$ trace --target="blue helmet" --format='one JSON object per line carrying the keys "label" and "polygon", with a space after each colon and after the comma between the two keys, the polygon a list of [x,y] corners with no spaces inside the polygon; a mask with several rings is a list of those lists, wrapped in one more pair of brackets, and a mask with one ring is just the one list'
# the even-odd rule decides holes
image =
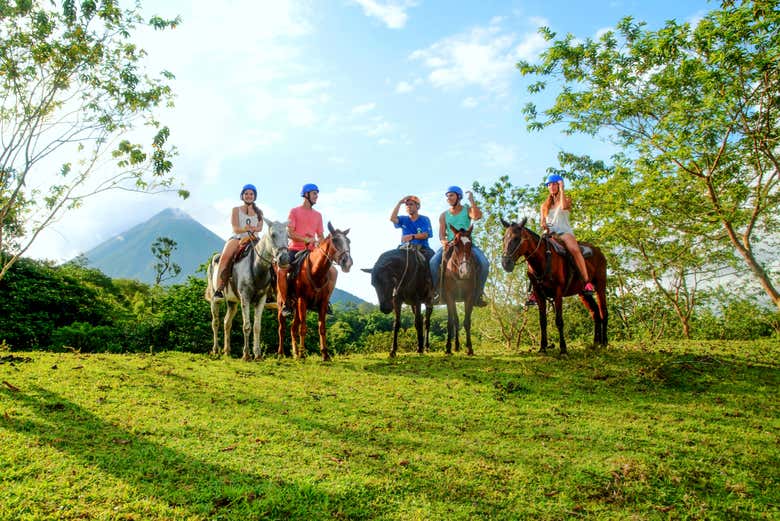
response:
{"label": "blue helmet", "polygon": [[463,193],[462,189],[458,186],[451,186],[449,187],[448,187],[445,193],[446,196],[446,194],[451,192],[457,194],[459,198],[463,198]]}
{"label": "blue helmet", "polygon": [[244,192],[248,190],[251,190],[254,194],[255,198],[257,198],[257,191],[256,187],[252,184],[245,184],[241,190],[240,197],[242,197]]}
{"label": "blue helmet", "polygon": [[547,186],[564,180],[562,176],[555,174],[551,174],[553,175],[548,176],[547,180],[545,184]]}
{"label": "blue helmet", "polygon": [[304,197],[308,192],[315,191],[319,192],[319,189],[316,184],[311,183],[307,183],[305,184],[304,184],[301,190],[301,196]]}

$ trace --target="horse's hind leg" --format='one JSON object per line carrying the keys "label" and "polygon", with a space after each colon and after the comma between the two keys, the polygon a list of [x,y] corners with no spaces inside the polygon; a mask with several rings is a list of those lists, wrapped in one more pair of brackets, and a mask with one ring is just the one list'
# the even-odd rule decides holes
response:
{"label": "horse's hind leg", "polygon": [[430,320],[433,306],[426,304],[425,308],[424,323],[425,338],[424,343],[425,350],[430,351],[430,342],[429,338],[430,332]]}
{"label": "horse's hind leg", "polygon": [[567,348],[564,335],[564,325],[562,308],[562,304],[563,300],[561,295],[556,295],[554,300],[555,316],[555,323],[559,334],[560,352],[562,354],[567,354]]}
{"label": "horse's hind leg", "polygon": [[246,361],[250,361],[249,343],[252,330],[251,316],[252,306],[250,303],[249,299],[242,296],[241,301],[242,325],[243,339],[242,360]]}
{"label": "horse's hind leg", "polygon": [[583,303],[589,312],[594,324],[594,333],[593,346],[601,344],[601,329],[602,331],[601,322],[602,322],[598,307],[592,295],[582,295],[581,293],[580,298]]}
{"label": "horse's hind leg", "polygon": [[423,322],[422,309],[421,311],[422,304],[418,303],[412,305],[412,310],[414,314],[415,320],[415,328],[417,335],[417,353],[424,353],[424,335]]}
{"label": "horse's hind leg", "polygon": [[253,351],[254,359],[258,360],[263,358],[263,353],[260,346],[261,338],[261,321],[263,312],[267,298],[267,294],[263,294],[260,298],[259,302],[254,306],[253,339]]}

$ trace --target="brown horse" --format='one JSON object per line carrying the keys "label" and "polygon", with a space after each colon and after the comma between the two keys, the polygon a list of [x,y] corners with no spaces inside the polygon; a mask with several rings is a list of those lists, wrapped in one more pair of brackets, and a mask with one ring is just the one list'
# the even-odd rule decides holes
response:
{"label": "brown horse", "polygon": [[473,355],[471,336],[471,316],[477,292],[477,262],[472,252],[472,244],[471,233],[474,226],[470,226],[467,230],[456,229],[450,224],[451,231],[455,234],[453,240],[449,242],[443,256],[444,269],[442,271],[443,280],[442,291],[442,297],[447,306],[448,316],[446,354],[451,354],[452,339],[454,338],[456,352],[460,349],[459,332],[459,320],[456,302],[460,301],[464,302],[464,317],[463,324],[466,335],[467,355]]}
{"label": "brown horse", "polygon": [[[329,235],[305,257],[293,282],[296,305],[291,326],[291,336],[293,353],[296,358],[306,357],[304,341],[307,330],[306,321],[306,314],[309,307],[318,312],[320,349],[323,361],[331,359],[326,344],[326,327],[325,322],[329,300],[336,284],[337,270],[332,266],[334,262],[340,266],[343,272],[348,273],[353,263],[350,252],[350,241],[346,236],[350,229],[343,231],[335,229],[328,221]],[[282,307],[280,304],[278,314],[278,356],[284,356],[283,342],[286,319],[282,313]]]}
{"label": "brown horse", "polygon": [[594,320],[594,345],[607,345],[606,260],[600,249],[587,243],[580,243],[591,280],[595,287],[598,298],[598,305],[592,295],[583,293],[584,282],[575,267],[568,258],[568,253],[559,253],[552,239],[540,236],[526,227],[526,217],[519,223],[510,223],[500,219],[505,228],[503,246],[502,265],[507,272],[511,272],[519,258],[526,260],[528,265],[528,274],[538,303],[541,332],[541,353],[547,350],[547,299],[552,299],[555,311],[555,322],[559,333],[561,354],[566,353],[566,345],[563,329],[562,302],[563,297],[578,294]]}

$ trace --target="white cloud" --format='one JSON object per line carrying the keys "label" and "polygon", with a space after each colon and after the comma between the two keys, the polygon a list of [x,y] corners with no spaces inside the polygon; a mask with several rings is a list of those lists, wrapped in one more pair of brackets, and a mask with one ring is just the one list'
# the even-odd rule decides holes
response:
{"label": "white cloud", "polygon": [[461,102],[461,106],[469,109],[474,108],[478,106],[478,102],[475,98],[471,97],[467,97]]}
{"label": "white cloud", "polygon": [[400,81],[396,86],[395,92],[403,94],[403,93],[407,93],[411,92],[414,88],[411,84],[405,81]]}
{"label": "white cloud", "polygon": [[365,15],[369,17],[377,18],[390,29],[400,29],[404,27],[408,19],[406,11],[410,8],[415,6],[416,2],[409,0],[391,0],[384,2],[376,0],[353,0],[353,2],[361,6]]}
{"label": "white cloud", "polygon": [[[491,92],[500,94],[505,92],[514,73],[517,58],[534,60],[546,42],[534,31],[526,34],[519,43],[515,34],[505,32],[501,26],[502,18],[497,17],[486,27],[476,27],[469,31],[442,39],[427,48],[414,51],[410,56],[411,60],[418,61],[430,70],[427,80],[436,88],[458,88],[470,85],[475,85]],[[535,26],[544,25],[544,20],[534,19]]]}
{"label": "white cloud", "polygon": [[482,145],[482,155],[487,166],[493,167],[497,167],[505,169],[510,168],[515,165],[516,157],[516,148],[510,145],[504,145],[493,142],[489,142]]}
{"label": "white cloud", "polygon": [[376,104],[374,103],[365,103],[367,104],[363,104],[356,106],[352,109],[352,113],[355,114],[363,114],[372,111],[376,108]]}

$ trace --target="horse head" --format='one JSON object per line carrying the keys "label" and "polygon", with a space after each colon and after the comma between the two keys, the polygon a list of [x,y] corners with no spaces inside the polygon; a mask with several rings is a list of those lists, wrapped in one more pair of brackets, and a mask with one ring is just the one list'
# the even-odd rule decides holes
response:
{"label": "horse head", "polygon": [[263,243],[263,252],[260,256],[270,255],[273,263],[282,268],[286,267],[290,261],[288,249],[288,235],[287,222],[277,222],[264,218],[264,221],[267,226],[267,231]]}
{"label": "horse head", "polygon": [[[341,267],[341,269],[344,273],[348,273],[353,263],[350,251],[350,241],[347,237],[349,229],[342,231],[334,228],[330,222],[328,222],[328,229],[330,233],[331,245],[328,249],[327,256]],[[333,252],[330,251],[332,246]]]}
{"label": "horse head", "polygon": [[501,261],[502,267],[508,272],[513,271],[516,262],[523,252],[524,240],[524,232],[528,217],[524,217],[520,223],[510,223],[505,221],[502,216],[501,222],[505,228],[503,243],[503,251]]}
{"label": "horse head", "polygon": [[464,279],[469,277],[473,273],[472,250],[472,241],[471,234],[473,230],[473,224],[467,229],[457,229],[450,225],[451,230],[454,234],[454,238],[450,243],[450,251],[447,263],[447,270],[452,273],[457,274],[457,278]]}

